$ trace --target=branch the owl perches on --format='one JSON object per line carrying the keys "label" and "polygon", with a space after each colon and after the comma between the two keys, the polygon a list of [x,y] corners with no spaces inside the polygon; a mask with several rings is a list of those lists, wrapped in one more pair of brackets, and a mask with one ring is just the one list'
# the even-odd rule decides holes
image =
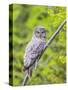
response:
{"label": "branch the owl perches on", "polygon": [[[44,51],[41,53],[43,54],[46,49],[46,47],[47,49],[50,44],[54,39],[59,32],[61,30],[62,30],[63,27],[66,22],[66,18],[60,25],[58,28],[51,37],[46,44],[45,47]],[[22,85],[25,86],[29,78],[26,74],[26,76],[24,78]],[[24,69],[27,69],[31,67],[35,62],[35,59],[34,62],[30,64],[30,66]],[[42,54],[40,57],[41,59]]]}

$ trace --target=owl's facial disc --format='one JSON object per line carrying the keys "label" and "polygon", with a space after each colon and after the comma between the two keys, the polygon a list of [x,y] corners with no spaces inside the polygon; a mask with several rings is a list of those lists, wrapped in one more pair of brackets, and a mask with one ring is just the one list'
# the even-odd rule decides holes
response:
{"label": "owl's facial disc", "polygon": [[35,35],[37,38],[44,39],[46,34],[46,32],[44,28],[45,27],[41,27],[39,26],[35,28]]}

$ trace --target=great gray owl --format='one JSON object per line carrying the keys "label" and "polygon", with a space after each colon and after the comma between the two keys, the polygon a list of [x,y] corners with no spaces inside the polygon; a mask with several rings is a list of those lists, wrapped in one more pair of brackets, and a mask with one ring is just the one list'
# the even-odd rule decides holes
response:
{"label": "great gray owl", "polygon": [[[34,67],[37,67],[40,57],[41,56],[42,52],[44,50],[46,42],[45,42],[45,38],[46,38],[46,31],[44,27],[41,26],[37,26],[35,27],[31,41],[28,43],[27,47],[26,46],[25,55],[24,55],[24,70],[26,75],[27,74],[29,78],[32,75],[32,71],[34,69]],[[33,65],[31,65],[33,63]],[[34,61],[35,61],[35,62]],[[34,63],[33,62],[34,62]],[[31,66],[30,65],[31,65]]]}

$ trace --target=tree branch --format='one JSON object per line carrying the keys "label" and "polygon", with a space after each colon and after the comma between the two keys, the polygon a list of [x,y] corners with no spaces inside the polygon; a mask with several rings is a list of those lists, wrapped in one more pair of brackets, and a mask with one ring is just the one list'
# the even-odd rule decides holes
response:
{"label": "tree branch", "polygon": [[26,74],[26,76],[24,78],[22,85],[25,86],[29,78]]}
{"label": "tree branch", "polygon": [[56,36],[59,32],[61,29],[62,31],[62,28],[66,22],[66,19],[65,19],[58,28],[48,41],[45,46],[45,50],[47,48]]}
{"label": "tree branch", "polygon": [[[43,52],[41,53],[43,54],[45,50],[46,49],[47,49],[50,44],[54,39],[56,36],[60,31],[60,29],[61,31],[63,27],[66,22],[66,19],[65,19],[58,28],[48,41],[45,46],[45,48]],[[28,80],[28,76],[25,76],[23,83],[23,85],[27,85],[26,84]],[[31,66],[26,67],[25,70],[29,68],[34,64],[36,60],[34,60],[34,62],[29,65]],[[41,59],[42,54],[40,57]]]}

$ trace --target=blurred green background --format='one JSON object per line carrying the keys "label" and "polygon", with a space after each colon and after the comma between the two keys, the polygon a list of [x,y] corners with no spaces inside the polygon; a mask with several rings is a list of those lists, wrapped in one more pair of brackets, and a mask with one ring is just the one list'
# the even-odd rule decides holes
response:
{"label": "blurred green background", "polygon": [[[48,41],[48,40],[56,30],[61,23],[63,22],[66,17],[66,7],[54,6],[50,6],[32,5],[14,4],[9,6],[9,37],[10,35],[9,44],[10,48],[9,61],[9,84],[12,85],[17,86],[21,85],[22,82],[24,78],[23,65],[23,58],[26,46],[31,39],[33,31],[35,26],[39,25],[44,26],[46,30],[48,30],[46,37],[46,41]],[[34,70],[32,76],[28,82],[28,85],[48,84],[65,83],[66,81],[66,25],[64,25],[64,27],[62,29],[50,45],[46,50],[41,58],[38,66],[36,70]]]}

